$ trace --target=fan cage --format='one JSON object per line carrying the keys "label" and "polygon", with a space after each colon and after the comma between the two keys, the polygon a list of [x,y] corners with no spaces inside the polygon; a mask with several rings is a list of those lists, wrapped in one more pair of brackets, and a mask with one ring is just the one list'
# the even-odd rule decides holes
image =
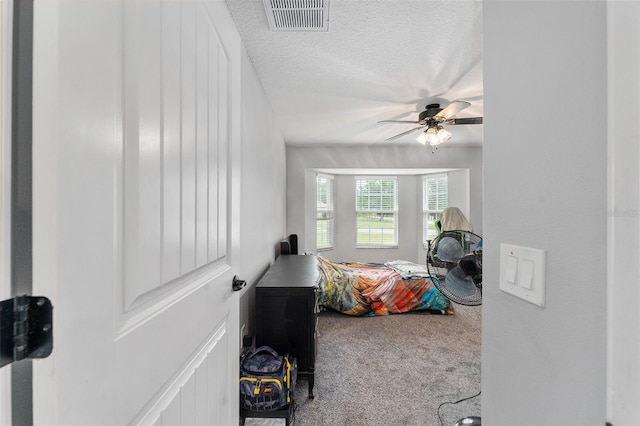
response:
{"label": "fan cage", "polygon": [[[469,231],[444,231],[433,240],[429,242],[429,247],[426,262],[429,275],[434,286],[445,296],[452,301],[461,305],[476,306],[482,304],[482,256],[481,237]],[[459,266],[459,261],[464,258],[473,260],[477,269],[475,273],[469,276],[475,287],[475,292],[471,295],[461,295],[451,291],[445,283],[445,277],[455,268]],[[455,262],[443,260],[438,255],[438,247],[441,240],[448,237],[461,242],[462,252],[461,258]]]}

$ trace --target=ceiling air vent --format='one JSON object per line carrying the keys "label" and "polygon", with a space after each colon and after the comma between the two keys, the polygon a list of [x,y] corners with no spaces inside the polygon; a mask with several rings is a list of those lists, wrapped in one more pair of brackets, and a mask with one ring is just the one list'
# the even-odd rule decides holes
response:
{"label": "ceiling air vent", "polygon": [[265,9],[269,25],[272,31],[328,31],[329,15],[329,0],[264,0]]}

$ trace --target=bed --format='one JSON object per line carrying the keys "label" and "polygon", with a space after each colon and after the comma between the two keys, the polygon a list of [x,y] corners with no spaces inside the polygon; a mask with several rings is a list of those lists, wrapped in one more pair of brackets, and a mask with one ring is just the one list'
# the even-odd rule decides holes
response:
{"label": "bed", "polygon": [[[413,311],[423,311],[435,314],[453,315],[454,311],[453,304],[432,283],[425,265],[399,260],[390,261],[385,263],[359,262],[334,262],[313,254],[317,258],[319,269],[319,286],[320,290],[319,303],[323,308],[354,316],[376,316],[403,313]],[[280,255],[298,255],[298,239],[297,234],[291,234],[280,242]]]}
{"label": "bed", "polygon": [[453,305],[433,284],[428,276],[425,266],[400,260],[383,263],[359,262],[332,262],[317,255],[320,272],[320,305],[328,309],[354,316],[376,316],[418,311],[450,315],[454,313]]}

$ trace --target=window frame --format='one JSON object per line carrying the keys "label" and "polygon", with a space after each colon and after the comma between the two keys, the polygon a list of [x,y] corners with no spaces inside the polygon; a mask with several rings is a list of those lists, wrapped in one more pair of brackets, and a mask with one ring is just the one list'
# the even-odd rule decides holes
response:
{"label": "window frame", "polygon": [[[422,233],[423,247],[428,249],[428,241],[438,236],[436,235],[430,234],[431,229],[430,228],[429,223],[435,223],[441,216],[444,209],[448,207],[449,185],[447,173],[439,173],[435,174],[422,175]],[[444,186],[446,190],[444,204],[441,206],[439,201],[440,197],[437,198],[437,206],[431,206],[429,202],[428,185],[428,181],[433,180],[444,179]],[[433,221],[429,221],[429,215],[433,215],[437,215]]]}
{"label": "window frame", "polygon": [[[316,175],[316,251],[322,251],[334,249],[335,223],[335,176],[318,173]],[[321,201],[320,190],[320,180],[322,179],[326,180],[328,186],[326,194],[326,205],[325,209],[320,209],[319,205]],[[320,232],[319,223],[325,222],[324,232],[326,235],[326,243],[325,241],[321,244],[318,236]],[[320,218],[322,212],[325,216],[324,218]]]}
{"label": "window frame", "polygon": [[[355,188],[355,195],[354,199],[355,209],[355,248],[382,248],[386,249],[393,248],[397,248],[399,244],[398,237],[399,239],[398,177],[389,175],[387,176],[355,176],[354,182]],[[369,218],[368,238],[369,242],[360,241],[361,230],[358,225],[359,221],[359,215],[363,214],[392,215],[393,221],[393,236],[391,242],[377,241],[371,242],[372,230],[377,228],[370,228],[371,221]],[[376,182],[378,181],[385,181],[392,182],[393,192],[392,208],[375,208],[371,208],[372,200],[370,194],[367,199],[367,208],[363,208],[359,206],[360,186],[360,182]],[[386,193],[381,190],[379,194],[380,199],[378,202],[380,207],[384,204],[383,199]],[[380,230],[380,238],[382,241],[385,228],[381,225]]]}

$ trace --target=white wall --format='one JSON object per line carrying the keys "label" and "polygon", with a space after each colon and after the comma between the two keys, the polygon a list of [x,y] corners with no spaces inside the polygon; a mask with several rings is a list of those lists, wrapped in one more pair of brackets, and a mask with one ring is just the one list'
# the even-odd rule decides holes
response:
{"label": "white wall", "polygon": [[640,183],[639,163],[640,113],[640,51],[640,2],[608,2],[608,13],[609,137],[609,203],[608,207],[609,229],[609,241],[606,249],[609,256],[608,333],[608,420],[615,426],[638,424],[637,404],[640,399],[640,291],[638,287],[640,280]]}
{"label": "white wall", "polygon": [[[429,148],[417,145],[353,146],[303,147],[287,146],[287,233],[298,233],[300,252],[315,252],[315,169],[346,169],[350,168],[367,169],[394,168],[452,168],[467,169],[470,187],[468,217],[477,233],[482,234],[482,150],[478,147],[441,147],[434,155]],[[336,245],[341,251],[336,253],[322,252],[327,258],[345,261],[381,261],[396,259],[423,261],[424,255],[420,244],[421,224],[415,213],[421,213],[420,195],[422,178],[405,176],[401,182],[404,190],[399,193],[401,213],[400,220],[401,233],[399,237],[401,245],[398,249],[353,249],[354,223],[336,222]],[[343,209],[353,215],[353,196],[341,189],[354,186],[348,183],[336,189],[336,209]],[[337,180],[338,184],[354,177],[345,175]],[[408,228],[401,224],[412,223]]]}
{"label": "white wall", "polygon": [[254,336],[254,289],[257,282],[274,260],[280,240],[285,237],[286,217],[286,178],[285,149],[284,141],[276,125],[271,107],[246,51],[242,58],[242,142],[241,215],[240,241],[241,245],[241,279],[246,280],[247,284],[240,297],[240,325],[246,324],[245,334]]}
{"label": "white wall", "polygon": [[[470,203],[471,193],[469,184],[470,174],[469,169],[464,169],[452,171],[447,173],[448,189],[448,206],[454,206],[459,208],[465,215],[468,219],[470,216]],[[482,229],[482,217],[476,217],[471,226],[476,225],[472,230],[481,235]]]}
{"label": "white wall", "polygon": [[[484,23],[484,272],[482,328],[482,421],[491,425],[604,425],[606,418],[606,232],[607,228],[606,23],[606,2],[517,1],[485,1],[483,5]],[[541,308],[503,292],[499,288],[499,243],[509,243],[547,250],[546,307]]]}

